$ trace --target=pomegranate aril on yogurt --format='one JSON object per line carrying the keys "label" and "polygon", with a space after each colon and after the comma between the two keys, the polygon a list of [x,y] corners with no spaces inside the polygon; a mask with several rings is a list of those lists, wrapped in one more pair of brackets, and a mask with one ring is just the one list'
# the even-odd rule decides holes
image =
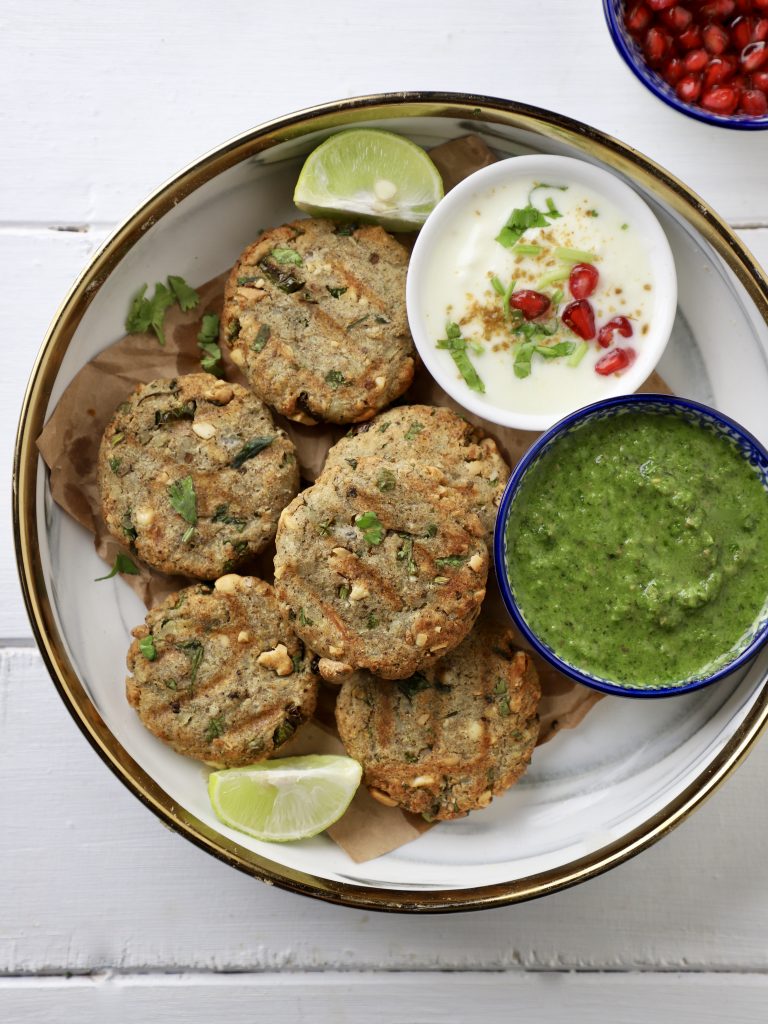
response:
{"label": "pomegranate aril on yogurt", "polygon": [[510,298],[510,305],[522,312],[525,319],[530,320],[536,319],[547,312],[551,304],[550,298],[546,295],[537,291],[528,289],[524,289],[513,293]]}
{"label": "pomegranate aril on yogurt", "polygon": [[598,360],[594,368],[597,373],[605,376],[621,372],[631,366],[636,357],[635,350],[629,347],[624,348],[615,348],[609,351]]}
{"label": "pomegranate aril on yogurt", "polygon": [[647,62],[674,90],[679,99],[687,105],[696,105],[721,116],[742,115],[761,118],[768,113],[768,0],[636,0],[625,4],[624,15],[625,25],[641,50]]}
{"label": "pomegranate aril on yogurt", "polygon": [[598,332],[598,343],[601,347],[606,348],[610,347],[613,339],[614,332],[617,331],[623,337],[630,337],[633,333],[632,325],[628,318],[624,316],[616,316],[606,323]]}
{"label": "pomegranate aril on yogurt", "polygon": [[584,340],[588,341],[594,339],[596,334],[594,310],[588,300],[582,298],[567,305],[561,314],[561,320],[568,328]]}
{"label": "pomegranate aril on yogurt", "polygon": [[599,273],[596,267],[591,264],[585,263],[578,263],[573,266],[570,272],[569,279],[569,290],[574,299],[585,299],[593,294],[597,286],[599,278]]}

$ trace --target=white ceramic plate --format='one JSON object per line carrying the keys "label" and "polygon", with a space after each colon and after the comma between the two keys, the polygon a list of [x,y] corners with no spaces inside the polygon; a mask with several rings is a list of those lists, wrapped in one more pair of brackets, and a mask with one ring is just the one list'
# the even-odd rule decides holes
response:
{"label": "white ceramic plate", "polygon": [[245,871],[295,890],[338,902],[389,909],[440,910],[490,906],[542,894],[591,876],[647,846],[688,813],[738,762],[765,724],[768,713],[768,650],[745,671],[698,693],[651,702],[606,697],[576,730],[565,732],[535,752],[531,768],[520,784],[483,812],[440,826],[390,855],[357,866],[325,836],[292,845],[267,845],[220,826],[210,810],[201,766],[172,752],[143,728],[124,698],[124,659],[130,628],[142,620],[145,609],[119,579],[97,585],[90,582],[104,571],[88,535],[50,500],[46,472],[34,453],[34,440],[69,380],[84,363],[122,333],[127,299],[140,283],[176,272],[196,284],[226,269],[263,226],[294,218],[291,191],[303,156],[331,131],[362,123],[397,131],[428,147],[474,131],[502,156],[540,151],[575,156],[612,168],[643,196],[659,217],[674,251],[678,271],[679,313],[660,370],[676,393],[717,406],[768,443],[768,370],[767,285],[747,252],[715,215],[661,170],[597,132],[543,111],[480,97],[400,94],[349,101],[287,117],[223,146],[163,188],[108,241],[69,295],[47,338],[27,394],[18,439],[16,473],[16,536],[22,582],[37,638],[62,697],[101,756],[156,813],[194,841]]}

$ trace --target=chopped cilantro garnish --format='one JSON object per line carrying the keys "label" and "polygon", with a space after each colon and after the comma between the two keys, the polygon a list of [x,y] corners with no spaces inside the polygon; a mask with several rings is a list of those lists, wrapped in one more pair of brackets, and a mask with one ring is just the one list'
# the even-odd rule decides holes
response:
{"label": "chopped cilantro garnish", "polygon": [[339,370],[330,370],[325,376],[326,381],[335,391],[339,386],[350,383]]}
{"label": "chopped cilantro garnish", "polygon": [[349,586],[345,585],[341,585],[338,589],[338,596],[341,601],[345,601],[349,597],[350,591]]}
{"label": "chopped cilantro garnish", "polygon": [[231,463],[232,468],[239,469],[244,463],[258,454],[273,442],[275,438],[274,436],[258,436],[245,444],[235,456]]}
{"label": "chopped cilantro garnish", "polygon": [[587,342],[582,340],[575,347],[573,352],[568,360],[567,365],[570,367],[577,367],[585,356],[589,346]]}
{"label": "chopped cilantro garnish", "polygon": [[421,673],[417,672],[410,677],[396,682],[397,687],[410,703],[415,695],[431,687],[429,680]]}
{"label": "chopped cilantro garnish", "polygon": [[297,673],[301,671],[301,668],[303,663],[304,657],[302,653],[298,653],[291,656],[293,671]]}
{"label": "chopped cilantro garnish", "polygon": [[586,211],[588,217],[590,217],[595,218],[599,216],[599,212],[595,209],[590,209]]}
{"label": "chopped cilantro garnish", "polygon": [[221,357],[222,353],[218,344],[219,326],[219,317],[215,314],[206,314],[203,318],[200,332],[197,336],[198,346],[204,354],[201,358],[201,367],[204,371],[209,372],[218,377],[222,375]]}
{"label": "chopped cilantro garnish", "polygon": [[503,296],[505,291],[504,285],[498,277],[494,275],[490,280],[491,285],[498,295]]}
{"label": "chopped cilantro garnish", "polygon": [[568,186],[550,185],[542,183],[534,186],[529,193],[527,206],[514,209],[495,240],[508,249],[516,245],[522,236],[529,228],[538,227],[545,227],[549,226],[549,220],[558,218],[562,216],[555,205],[551,197],[547,198],[545,211],[540,210],[533,205],[532,198],[535,192],[542,188],[555,189],[564,191]]}
{"label": "chopped cilantro garnish", "polygon": [[511,248],[516,245],[527,229],[534,227],[548,227],[547,215],[531,205],[521,208],[514,208],[495,240],[506,248]]}
{"label": "chopped cilantro garnish", "polygon": [[112,472],[116,475],[118,474],[122,461],[119,457],[113,457],[109,459],[109,465]]}
{"label": "chopped cilantro garnish", "polygon": [[314,623],[314,621],[307,617],[304,611],[303,606],[299,610],[299,621],[300,625],[305,626],[312,626]]}
{"label": "chopped cilantro garnish", "polygon": [[404,436],[405,441],[413,441],[417,435],[424,430],[424,425],[417,421],[413,421],[410,425],[408,430]]}
{"label": "chopped cilantro garnish", "polygon": [[427,536],[431,538],[437,536],[438,528],[436,524],[429,524],[427,528]]}
{"label": "chopped cilantro garnish", "polygon": [[172,421],[187,419],[193,420],[196,410],[196,404],[195,400],[189,400],[186,402],[175,405],[163,410],[157,410],[155,413],[155,426],[159,426]]}
{"label": "chopped cilantro garnish", "polygon": [[189,526],[182,536],[182,543],[189,543],[192,539],[194,535],[195,531],[195,526]]}
{"label": "chopped cilantro garnish", "polygon": [[168,493],[171,505],[174,509],[185,521],[193,526],[197,523],[196,493],[192,477],[189,475],[173,483],[168,488]]}
{"label": "chopped cilantro garnish", "polygon": [[150,634],[140,640],[138,646],[141,653],[146,659],[151,661],[155,660],[157,653],[154,641],[154,637]]}
{"label": "chopped cilantro garnish", "polygon": [[620,229],[623,231],[624,231],[628,230],[629,226],[629,224],[625,222],[625,223],[622,224]]}
{"label": "chopped cilantro garnish", "polygon": [[534,350],[545,358],[550,359],[571,355],[576,347],[575,343],[570,341],[563,341],[550,346],[537,345]]}
{"label": "chopped cilantro garnish", "polygon": [[377,484],[380,491],[384,492],[393,490],[396,483],[396,476],[390,469],[383,469],[378,477]]}
{"label": "chopped cilantro garnish", "polygon": [[369,318],[369,314],[367,314],[348,324],[346,328],[346,332],[349,332],[353,329],[361,324]]}
{"label": "chopped cilantro garnish", "polygon": [[375,614],[372,611],[367,618],[367,629],[374,629],[378,624],[378,620]]}
{"label": "chopped cilantro garnish", "polygon": [[468,342],[462,336],[460,327],[455,323],[447,323],[446,328],[447,337],[437,341],[437,348],[448,350],[464,380],[471,389],[480,393],[485,393],[485,386],[471,362],[467,353]]}
{"label": "chopped cilantro garnish", "polygon": [[348,223],[344,223],[340,224],[335,228],[334,233],[339,236],[348,237],[352,235],[355,230],[357,230],[358,225],[352,222]]}
{"label": "chopped cilantro garnish", "polygon": [[582,262],[591,263],[595,263],[599,258],[597,254],[584,250],[574,248],[562,247],[558,247],[554,249],[554,254],[559,260],[570,263],[578,263]]}
{"label": "chopped cilantro garnish", "polygon": [[256,337],[251,345],[251,350],[257,352],[261,352],[269,339],[271,334],[271,330],[269,326],[263,323],[259,328]]}
{"label": "chopped cilantro garnish", "polygon": [[454,567],[458,567],[464,564],[467,560],[467,556],[452,555],[450,556],[441,557],[435,559],[435,564],[441,568],[447,566]]}
{"label": "chopped cilantro garnish", "polygon": [[337,298],[341,297],[348,289],[347,287],[336,287],[326,286],[326,289],[332,297]]}
{"label": "chopped cilantro garnish", "polygon": [[246,520],[241,518],[236,517],[229,514],[229,506],[225,504],[217,506],[212,518],[212,522],[218,522],[233,526],[237,528],[239,533],[246,527]]}
{"label": "chopped cilantro garnish", "polygon": [[299,266],[304,265],[301,256],[295,249],[287,247],[276,247],[271,251],[269,255],[277,264],[286,265],[286,264]]}
{"label": "chopped cilantro garnish", "polygon": [[524,379],[531,374],[531,362],[535,346],[534,342],[526,342],[521,345],[516,354],[513,367],[516,378]]}
{"label": "chopped cilantro garnish", "polygon": [[182,311],[186,312],[194,308],[199,302],[199,296],[197,292],[188,285],[182,277],[172,275],[167,278],[168,284],[172,292]]}
{"label": "chopped cilantro garnish", "polygon": [[175,646],[187,656],[189,663],[190,684],[194,686],[204,654],[204,647],[202,642],[196,638],[191,640],[178,642]]}
{"label": "chopped cilantro garnish", "polygon": [[264,276],[268,278],[276,287],[288,294],[301,290],[304,286],[304,282],[297,278],[291,271],[283,269],[274,263],[270,263],[267,258],[259,264],[259,268]]}
{"label": "chopped cilantro garnish", "polygon": [[413,557],[413,547],[414,545],[413,538],[406,536],[402,546],[396,556],[398,560],[406,561],[406,565],[407,571],[410,576],[416,575],[418,571],[418,567]]}
{"label": "chopped cilantro garnish", "polygon": [[384,534],[384,528],[375,512],[369,511],[356,516],[354,522],[356,526],[360,529],[366,542],[370,545],[377,545],[382,542]]}
{"label": "chopped cilantro garnish", "polygon": [[346,458],[345,460],[350,466],[353,470],[357,468],[358,462],[358,460],[353,458]]}
{"label": "chopped cilantro garnish", "polygon": [[124,433],[118,432],[113,435],[111,439],[111,443],[113,447],[121,443],[124,439]]}
{"label": "chopped cilantro garnish", "polygon": [[219,716],[210,718],[208,725],[205,731],[205,739],[209,744],[214,739],[222,735],[224,731],[224,727],[223,718]]}
{"label": "chopped cilantro garnish", "polygon": [[289,721],[283,721],[275,730],[273,734],[273,742],[275,746],[280,746],[289,740],[295,732],[295,726]]}
{"label": "chopped cilantro garnish", "polygon": [[230,324],[227,336],[227,341],[231,343],[232,341],[236,340],[240,333],[241,327],[240,321],[238,318],[234,318]]}
{"label": "chopped cilantro garnish", "polygon": [[113,578],[116,574],[133,575],[139,575],[139,570],[132,560],[125,554],[119,552],[116,556],[111,571],[107,575],[95,579],[94,581],[100,581]]}

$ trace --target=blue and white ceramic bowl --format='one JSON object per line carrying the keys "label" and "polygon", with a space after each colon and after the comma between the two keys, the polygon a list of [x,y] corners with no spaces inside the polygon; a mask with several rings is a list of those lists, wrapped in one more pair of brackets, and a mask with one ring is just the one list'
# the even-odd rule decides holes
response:
{"label": "blue and white ceramic bowl", "polygon": [[710,112],[698,106],[685,103],[677,95],[674,88],[667,83],[655,70],[648,65],[639,46],[626,29],[623,18],[625,0],[603,0],[604,12],[612,40],[621,57],[636,76],[655,96],[679,112],[703,122],[707,124],[740,130],[760,130],[768,128],[768,115],[753,117],[739,113],[726,116]]}
{"label": "blue and white ceramic bowl", "polygon": [[766,603],[761,617],[733,651],[733,656],[711,673],[664,687],[645,689],[620,685],[613,681],[593,675],[578,667],[565,661],[533,631],[521,611],[507,569],[507,525],[511,509],[530,470],[544,454],[559,443],[562,438],[582,428],[588,423],[633,412],[668,414],[672,413],[701,428],[712,430],[735,445],[756,471],[768,496],[768,450],[751,434],[733,420],[710,407],[685,399],[659,394],[639,394],[609,399],[588,406],[566,417],[539,438],[518,464],[507,485],[500,506],[494,537],[494,556],[501,594],[507,609],[518,627],[534,649],[561,672],[579,682],[605,693],[635,697],[665,697],[697,690],[733,672],[748,662],[768,639],[768,580],[766,580]]}

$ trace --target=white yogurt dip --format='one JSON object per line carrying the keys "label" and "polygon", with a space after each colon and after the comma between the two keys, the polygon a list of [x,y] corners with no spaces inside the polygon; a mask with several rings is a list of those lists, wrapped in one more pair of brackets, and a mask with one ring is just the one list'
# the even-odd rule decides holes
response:
{"label": "white yogurt dip", "polygon": [[[651,371],[665,345],[673,320],[676,295],[674,268],[665,236],[647,206],[619,180],[587,163],[559,157],[519,157],[485,168],[454,189],[432,214],[415,247],[408,286],[408,307],[414,338],[427,366],[454,398],[486,418],[534,429],[546,427],[570,410],[611,395],[634,390]],[[628,338],[616,329],[600,341],[600,329],[618,316]],[[570,279],[571,270],[580,263],[595,269],[581,272],[581,282]],[[520,292],[535,292],[533,308],[527,298]],[[573,303],[578,301],[577,321],[572,320]],[[548,308],[537,315],[537,304],[548,304]],[[657,235],[649,239],[649,220]],[[504,409],[515,417],[502,419]]]}

